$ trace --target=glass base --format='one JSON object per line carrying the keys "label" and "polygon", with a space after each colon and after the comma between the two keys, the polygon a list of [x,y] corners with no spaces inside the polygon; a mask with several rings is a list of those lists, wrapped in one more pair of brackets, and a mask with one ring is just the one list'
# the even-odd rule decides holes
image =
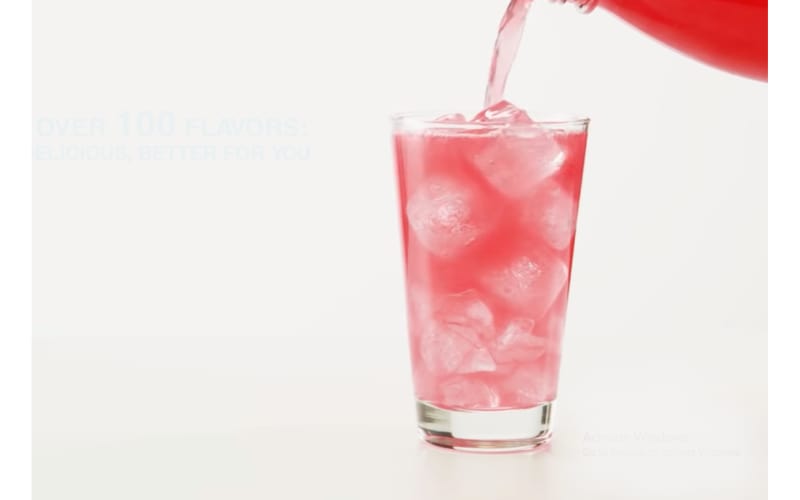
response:
{"label": "glass base", "polygon": [[422,401],[417,401],[417,411],[418,425],[426,442],[431,444],[457,450],[479,452],[505,452],[530,451],[539,448],[549,442],[551,435],[550,425],[553,402],[544,403],[535,407],[522,409],[481,411],[444,409]]}

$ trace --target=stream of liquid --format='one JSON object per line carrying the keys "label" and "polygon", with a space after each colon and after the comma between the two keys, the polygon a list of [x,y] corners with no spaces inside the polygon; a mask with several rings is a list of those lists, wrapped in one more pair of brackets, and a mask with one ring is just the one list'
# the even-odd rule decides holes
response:
{"label": "stream of liquid", "polygon": [[532,0],[511,0],[498,29],[498,34],[496,38],[483,107],[487,108],[501,101],[503,97],[507,80],[521,41],[527,16]]}

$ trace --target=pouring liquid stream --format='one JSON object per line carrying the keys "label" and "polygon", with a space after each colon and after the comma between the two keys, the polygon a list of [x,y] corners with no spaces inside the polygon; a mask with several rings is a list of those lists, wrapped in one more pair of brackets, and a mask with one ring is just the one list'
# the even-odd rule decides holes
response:
{"label": "pouring liquid stream", "polygon": [[527,16],[532,0],[511,0],[500,25],[495,43],[483,107],[487,108],[503,100],[506,83],[512,66],[520,45]]}

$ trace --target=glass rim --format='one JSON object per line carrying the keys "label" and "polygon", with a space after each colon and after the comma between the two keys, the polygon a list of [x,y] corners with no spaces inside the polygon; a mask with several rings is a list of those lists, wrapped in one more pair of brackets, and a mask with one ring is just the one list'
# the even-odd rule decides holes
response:
{"label": "glass rim", "polygon": [[395,129],[417,128],[430,128],[450,130],[484,130],[488,129],[517,130],[527,130],[544,127],[549,128],[587,128],[591,120],[585,115],[573,113],[530,113],[534,116],[541,117],[532,124],[485,123],[471,122],[448,122],[436,121],[436,118],[455,113],[444,111],[418,111],[397,113],[390,115],[390,119]]}

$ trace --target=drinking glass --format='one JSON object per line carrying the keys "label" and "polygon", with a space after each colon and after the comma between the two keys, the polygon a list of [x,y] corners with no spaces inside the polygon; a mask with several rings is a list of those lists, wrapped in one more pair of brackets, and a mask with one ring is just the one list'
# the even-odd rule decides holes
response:
{"label": "drinking glass", "polygon": [[550,440],[552,407],[556,398],[579,201],[589,119],[569,116],[542,117],[534,123],[469,123],[460,115],[405,114],[393,116],[393,132],[404,251],[409,342],[419,427],[425,440],[435,445],[471,451],[509,451],[534,449]]}

